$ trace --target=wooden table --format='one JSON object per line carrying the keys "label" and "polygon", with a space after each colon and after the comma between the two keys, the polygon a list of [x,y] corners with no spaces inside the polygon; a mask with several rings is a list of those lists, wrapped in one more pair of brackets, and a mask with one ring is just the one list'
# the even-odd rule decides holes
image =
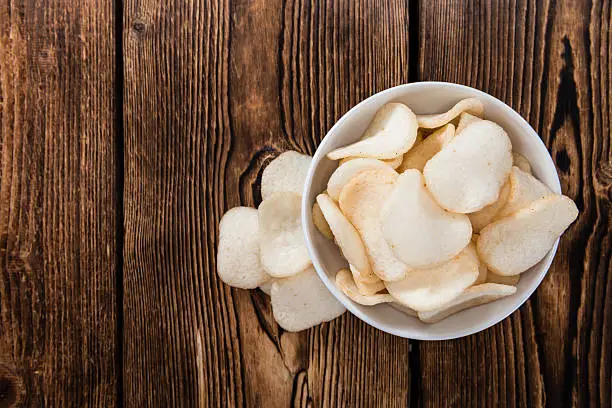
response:
{"label": "wooden table", "polygon": [[[610,407],[612,391],[612,302],[611,237],[612,8],[609,1],[447,1],[115,0],[0,1],[0,405],[51,406],[316,406],[571,406]],[[234,205],[258,205],[261,170],[276,154],[289,148],[312,154],[328,129],[348,109],[371,94],[394,85],[421,80],[441,80],[466,84],[493,94],[521,113],[541,135],[557,166],[564,193],[574,199],[582,213],[563,238],[553,266],[534,296],[509,318],[484,332],[459,340],[439,342],[406,341],[375,330],[347,313],[333,322],[301,333],[284,333],[273,321],[268,300],[261,292],[229,289],[214,273],[218,222],[223,212]]]}

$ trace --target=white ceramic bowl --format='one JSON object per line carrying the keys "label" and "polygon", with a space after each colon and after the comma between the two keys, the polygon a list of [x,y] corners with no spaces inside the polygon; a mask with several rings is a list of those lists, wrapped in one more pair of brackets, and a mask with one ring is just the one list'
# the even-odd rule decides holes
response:
{"label": "white ceramic bowl", "polygon": [[485,117],[501,125],[509,134],[514,150],[527,158],[531,164],[534,175],[556,193],[562,192],[555,166],[545,146],[536,132],[519,114],[498,99],[481,91],[462,85],[439,82],[422,82],[402,85],[380,92],[359,103],[343,116],[330,130],[317,149],[307,176],[302,205],[302,221],[309,253],[319,276],[330,291],[352,313],[365,322],[388,333],[406,338],[424,340],[441,340],[462,337],[481,331],[498,323],[519,308],[536,289],[548,271],[557,249],[558,240],[543,260],[522,275],[514,295],[497,301],[460,312],[434,324],[426,324],[387,305],[365,306],[355,303],[343,294],[334,284],[335,273],[347,264],[337,247],[319,233],[312,221],[311,209],[317,194],[325,190],[329,177],[339,162],[327,159],[326,154],[336,148],[347,145],[358,140],[378,109],[388,102],[396,101],[406,104],[417,114],[444,112],[462,98],[477,97],[484,103]]}

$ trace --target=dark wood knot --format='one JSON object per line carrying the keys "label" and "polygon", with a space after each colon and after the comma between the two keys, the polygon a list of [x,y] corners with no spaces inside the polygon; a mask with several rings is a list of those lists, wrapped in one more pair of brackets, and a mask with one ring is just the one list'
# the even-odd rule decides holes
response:
{"label": "dark wood knot", "polygon": [[15,407],[22,402],[22,398],[25,394],[24,384],[21,378],[14,372],[1,364],[0,365],[0,408],[10,408]]}
{"label": "dark wood knot", "polygon": [[146,26],[144,22],[140,21],[137,21],[133,23],[132,28],[134,32],[138,35],[143,35],[146,31]]}
{"label": "dark wood knot", "polygon": [[558,151],[555,156],[557,166],[563,173],[567,173],[569,170],[571,166],[571,161],[570,157],[565,149],[561,149],[563,150]]}

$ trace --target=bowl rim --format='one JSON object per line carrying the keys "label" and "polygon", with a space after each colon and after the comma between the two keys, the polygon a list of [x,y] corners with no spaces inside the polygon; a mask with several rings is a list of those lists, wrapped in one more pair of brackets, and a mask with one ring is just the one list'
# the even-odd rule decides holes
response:
{"label": "bowl rim", "polygon": [[[494,96],[475,88],[460,84],[437,81],[424,81],[398,85],[378,92],[361,101],[346,112],[330,129],[318,145],[307,173],[306,180],[302,194],[301,213],[301,220],[308,252],[318,276],[336,299],[340,302],[355,316],[366,323],[384,332],[406,339],[434,341],[456,339],[480,332],[497,324],[505,319],[521,307],[537,289],[548,272],[556,254],[560,239],[556,240],[551,249],[540,262],[541,271],[530,287],[522,293],[515,305],[502,313],[489,318],[468,329],[459,329],[451,335],[434,334],[427,336],[417,334],[411,335],[383,325],[356,307],[354,303],[339,290],[327,274],[316,252],[315,245],[310,238],[309,229],[313,228],[312,217],[310,210],[312,204],[309,199],[312,188],[312,181],[315,171],[323,156],[321,147],[326,144],[326,138],[331,135],[345,122],[349,120],[364,106],[372,101],[387,94],[410,88],[447,87],[456,88],[468,91],[487,99],[492,103],[507,111],[511,120],[519,122],[539,147],[546,152],[545,158],[546,166],[555,169],[553,184],[550,188],[556,193],[561,193],[560,181],[556,167],[548,150],[539,135],[527,121],[517,112],[508,105]],[[519,295],[518,291],[513,297]]]}

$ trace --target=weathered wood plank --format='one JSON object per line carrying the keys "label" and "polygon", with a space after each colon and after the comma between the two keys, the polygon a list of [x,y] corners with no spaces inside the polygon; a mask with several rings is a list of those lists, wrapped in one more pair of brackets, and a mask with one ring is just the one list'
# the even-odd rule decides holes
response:
{"label": "weathered wood plank", "polygon": [[117,227],[116,152],[114,7],[111,1],[54,2],[42,5],[36,2],[7,0],[0,2],[0,116],[1,120],[0,235],[0,407],[20,403],[26,406],[114,406],[117,402],[116,349],[116,305]]}
{"label": "weathered wood plank", "polygon": [[532,300],[502,323],[480,334],[461,340],[436,343],[420,343],[419,348],[422,372],[423,405],[489,406],[515,405],[528,406],[609,406],[612,362],[610,330],[612,319],[610,250],[611,228],[610,185],[612,178],[610,155],[610,108],[608,96],[612,90],[610,64],[610,3],[597,1],[539,2],[518,0],[487,2],[421,2],[419,79],[452,81],[477,87],[505,101],[524,116],[540,134],[550,151],[559,171],[563,192],[577,202],[582,215],[563,237],[553,266]]}
{"label": "weathered wood plank", "polygon": [[125,405],[187,405],[197,400],[203,406],[306,406],[405,406],[409,394],[408,342],[379,332],[348,315],[308,332],[295,334],[282,331],[273,321],[268,299],[259,291],[231,290],[218,280],[215,271],[218,220],[230,206],[260,204],[259,183],[262,167],[282,150],[295,149],[311,154],[327,130],[346,110],[371,93],[408,80],[408,13],[405,2],[203,1],[125,1],[125,225]]}

